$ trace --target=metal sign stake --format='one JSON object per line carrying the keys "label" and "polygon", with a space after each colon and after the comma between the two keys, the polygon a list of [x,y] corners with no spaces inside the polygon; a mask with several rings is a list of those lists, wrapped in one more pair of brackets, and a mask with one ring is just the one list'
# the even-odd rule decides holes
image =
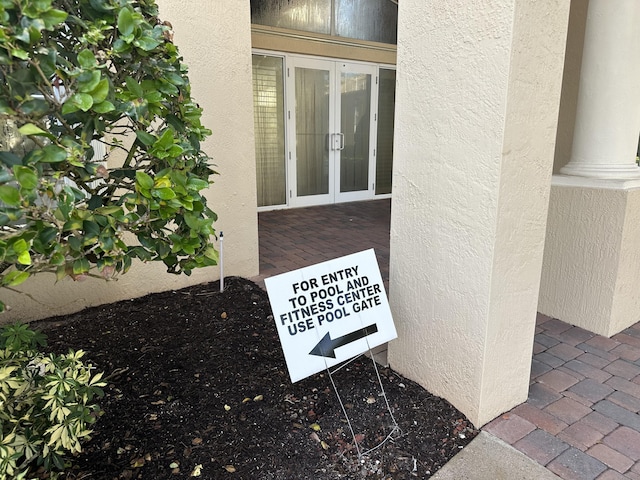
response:
{"label": "metal sign stake", "polygon": [[353,440],[358,456],[358,460],[362,463],[363,457],[383,446],[387,441],[393,437],[396,432],[402,432],[394,416],[387,397],[372,350],[369,347],[369,355],[374,367],[380,388],[381,396],[384,398],[388,413],[393,423],[393,427],[382,442],[375,446],[363,452],[357,440],[352,424],[333,378],[333,374],[349,364],[361,356],[362,354],[347,361],[332,371],[329,367],[326,369],[339,402],[344,416],[352,436]]}

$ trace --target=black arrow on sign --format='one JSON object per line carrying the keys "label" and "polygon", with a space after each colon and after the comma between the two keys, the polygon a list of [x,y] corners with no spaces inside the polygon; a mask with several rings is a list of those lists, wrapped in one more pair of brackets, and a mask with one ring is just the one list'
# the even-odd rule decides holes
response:
{"label": "black arrow on sign", "polygon": [[313,349],[309,354],[324,357],[336,358],[334,350],[340,347],[348,344],[372,334],[378,332],[377,324],[373,324],[332,340],[329,331]]}

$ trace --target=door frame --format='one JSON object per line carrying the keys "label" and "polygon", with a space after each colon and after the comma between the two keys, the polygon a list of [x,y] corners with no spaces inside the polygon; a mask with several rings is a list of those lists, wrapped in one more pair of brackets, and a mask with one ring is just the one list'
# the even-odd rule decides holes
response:
{"label": "door frame", "polygon": [[[286,144],[287,160],[287,179],[288,203],[290,207],[303,207],[330,204],[335,202],[335,162],[336,151],[334,141],[335,137],[332,129],[336,121],[336,112],[332,92],[334,91],[335,75],[334,65],[326,59],[315,57],[290,55],[286,57],[287,62],[284,78],[284,91],[287,98],[286,127],[288,140]],[[297,112],[296,107],[296,68],[326,71],[329,77],[328,120],[327,131],[324,144],[327,151],[327,166],[326,179],[328,183],[328,193],[300,196],[298,194],[298,186],[297,182],[298,166],[296,127]]]}
{"label": "door frame", "polygon": [[[271,56],[281,58],[283,63],[285,128],[284,133],[286,174],[285,172],[286,192],[286,203],[281,205],[273,205],[257,207],[258,212],[262,211],[349,202],[391,198],[391,193],[375,194],[376,166],[376,152],[379,86],[379,73],[380,69],[396,70],[397,65],[290,53],[259,49],[253,49],[251,54]],[[295,145],[295,119],[295,77],[291,77],[291,71],[298,61],[303,64],[312,65],[321,65],[331,61],[336,69],[339,64],[371,70],[372,80],[369,153],[368,176],[368,189],[360,191],[337,193],[332,192],[326,195],[322,195],[322,199],[299,197],[295,194]],[[330,166],[333,173],[330,182],[330,189],[339,190],[339,172]],[[335,116],[339,110],[334,106],[330,106],[330,114]],[[340,95],[335,95],[340,102]],[[334,79],[339,76],[334,73]],[[330,159],[330,164],[336,162]]]}
{"label": "door frame", "polygon": [[[367,165],[367,188],[362,190],[341,192],[341,180],[342,162],[347,160],[340,155],[336,162],[334,182],[335,186],[334,203],[340,203],[373,199],[375,195],[375,179],[376,163],[375,150],[377,139],[378,71],[380,67],[375,64],[369,64],[361,62],[339,60],[335,63],[337,88],[341,86],[342,73],[362,73],[370,75],[369,120],[368,160]],[[342,117],[342,89],[336,92],[336,101],[335,110],[338,117]],[[339,127],[340,132],[344,135],[345,126],[340,123],[335,124]]]}

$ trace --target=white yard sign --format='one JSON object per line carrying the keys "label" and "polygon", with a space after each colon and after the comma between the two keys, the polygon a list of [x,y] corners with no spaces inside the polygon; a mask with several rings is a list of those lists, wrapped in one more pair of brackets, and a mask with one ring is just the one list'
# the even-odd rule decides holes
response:
{"label": "white yard sign", "polygon": [[264,279],[292,383],[309,376],[360,354],[397,337],[387,298],[374,251],[370,249],[365,251]]}

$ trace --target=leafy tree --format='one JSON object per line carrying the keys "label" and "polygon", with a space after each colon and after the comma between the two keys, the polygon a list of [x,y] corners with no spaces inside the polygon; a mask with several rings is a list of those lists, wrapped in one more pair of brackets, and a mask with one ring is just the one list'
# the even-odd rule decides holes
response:
{"label": "leafy tree", "polygon": [[[217,253],[210,241],[216,216],[207,206],[202,191],[208,187],[213,172],[199,142],[212,133],[201,125],[201,110],[191,97],[187,71],[172,40],[171,25],[159,20],[155,0],[0,0],[0,221],[0,286],[11,289],[37,272],[55,272],[57,278],[91,276],[111,278],[130,269],[133,259],[164,262],[169,272],[190,274],[193,268],[217,264]],[[106,159],[95,154],[97,150],[106,151]]]}

